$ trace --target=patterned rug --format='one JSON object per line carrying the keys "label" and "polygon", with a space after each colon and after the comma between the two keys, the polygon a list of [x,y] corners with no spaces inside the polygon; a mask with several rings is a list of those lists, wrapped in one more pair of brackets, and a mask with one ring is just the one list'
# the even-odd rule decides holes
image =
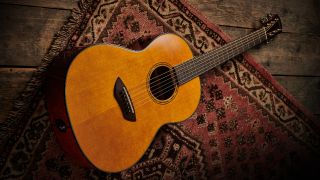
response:
{"label": "patterned rug", "polygon": [[141,160],[131,168],[120,173],[108,174],[95,169],[86,169],[79,166],[63,153],[56,141],[48,120],[48,115],[43,98],[42,87],[47,67],[58,53],[64,50],[100,43],[111,43],[135,49],[139,49],[145,46],[155,37],[164,33],[175,33],[184,38],[189,44],[195,55],[203,53],[222,45],[229,41],[229,37],[225,34],[215,25],[211,23],[198,11],[183,0],[84,0],[79,3],[79,9],[74,11],[66,24],[56,36],[45,58],[18,101],[9,118],[4,123],[0,124],[0,178],[47,179],[78,179],[82,178],[95,179],[101,178],[114,179],[256,179],[274,179],[311,177],[318,174],[320,166],[314,163],[319,162],[320,139],[319,124],[312,120],[310,115],[286,92],[274,80],[250,55],[246,54],[237,57],[201,76],[202,88],[201,101],[194,115],[182,123],[167,125],[161,128],[153,142]]}

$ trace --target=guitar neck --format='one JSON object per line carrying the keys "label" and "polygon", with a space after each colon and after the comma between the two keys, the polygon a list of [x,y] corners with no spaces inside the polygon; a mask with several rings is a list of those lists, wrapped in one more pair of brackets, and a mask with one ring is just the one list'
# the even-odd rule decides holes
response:
{"label": "guitar neck", "polygon": [[195,57],[176,66],[174,68],[177,76],[178,84],[181,85],[195,78],[217,66],[238,55],[265,41],[267,40],[266,32],[264,27],[258,30],[224,45],[199,56]]}

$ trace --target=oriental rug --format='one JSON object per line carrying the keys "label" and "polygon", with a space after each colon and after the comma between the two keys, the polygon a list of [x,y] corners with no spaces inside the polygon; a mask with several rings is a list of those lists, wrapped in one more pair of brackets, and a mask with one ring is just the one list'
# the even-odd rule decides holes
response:
{"label": "oriental rug", "polygon": [[315,123],[307,111],[302,108],[271,76],[265,69],[255,62],[249,54],[240,55],[201,76],[202,94],[200,103],[194,115],[182,123],[165,125],[159,131],[153,142],[140,161],[130,168],[119,173],[110,174],[102,172],[97,169],[87,169],[79,166],[63,153],[56,141],[50,126],[43,96],[42,86],[45,79],[45,73],[53,58],[60,52],[78,47],[83,47],[99,43],[111,43],[130,48],[137,49],[143,48],[153,39],[162,33],[174,33],[183,37],[189,44],[195,56],[225,44],[231,39],[216,26],[210,22],[198,11],[184,0],[81,0],[79,4],[79,8],[73,11],[72,16],[56,35],[45,58],[16,104],[9,118],[4,123],[0,124],[0,178],[39,179],[192,179],[274,179],[311,177],[319,172],[319,166],[315,163],[319,162],[320,139],[319,124]]}

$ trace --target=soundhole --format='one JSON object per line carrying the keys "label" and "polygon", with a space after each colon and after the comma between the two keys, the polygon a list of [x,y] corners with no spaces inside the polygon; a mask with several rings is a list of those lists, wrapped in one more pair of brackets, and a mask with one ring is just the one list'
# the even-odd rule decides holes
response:
{"label": "soundhole", "polygon": [[152,73],[151,74],[149,81],[150,93],[151,91],[152,96],[158,100],[163,101],[170,99],[173,95],[175,91],[176,86],[175,84],[174,73],[173,73],[171,68],[164,65],[161,65],[154,69]]}

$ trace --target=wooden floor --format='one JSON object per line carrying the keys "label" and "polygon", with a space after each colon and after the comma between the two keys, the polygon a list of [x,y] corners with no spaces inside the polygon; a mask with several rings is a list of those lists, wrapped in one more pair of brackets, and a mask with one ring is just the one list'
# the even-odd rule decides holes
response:
{"label": "wooden floor", "polygon": [[[259,18],[269,12],[275,13],[279,14],[282,19],[284,33],[280,35],[271,43],[258,49],[251,50],[250,52],[256,59],[260,63],[295,97],[313,113],[320,118],[320,22],[320,1],[314,0],[225,0],[188,0],[194,5],[200,9],[211,21],[217,24],[228,34],[233,38],[240,37],[253,30],[257,23]],[[1,0],[0,5],[0,82],[0,122],[7,116],[8,112],[12,107],[13,101],[23,89],[35,69],[39,64],[47,49],[53,36],[64,23],[73,8],[77,7],[75,0]]]}

